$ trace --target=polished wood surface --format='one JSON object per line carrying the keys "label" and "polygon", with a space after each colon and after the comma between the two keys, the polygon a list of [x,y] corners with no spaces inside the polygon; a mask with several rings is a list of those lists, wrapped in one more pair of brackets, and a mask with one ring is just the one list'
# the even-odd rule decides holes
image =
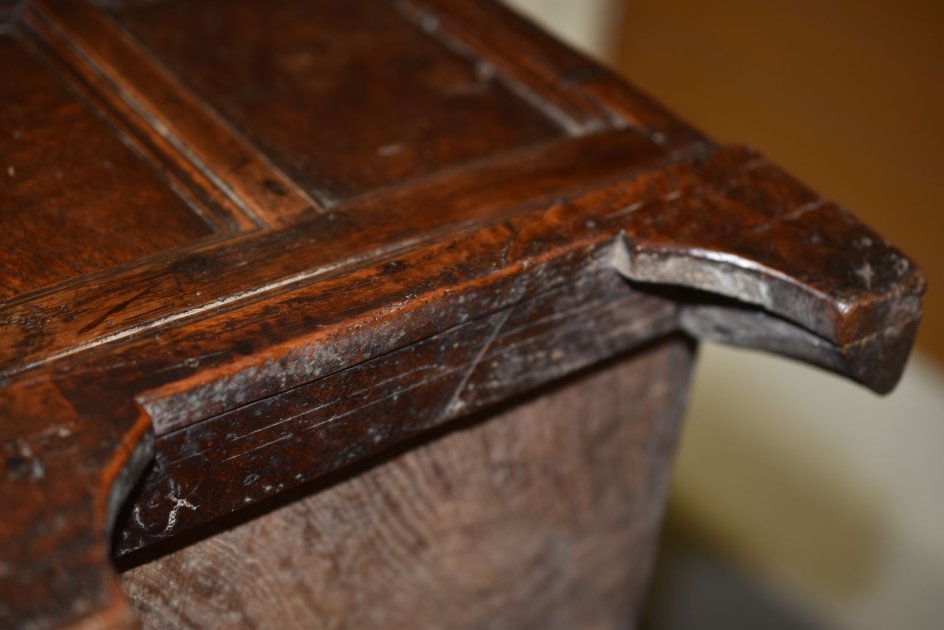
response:
{"label": "polished wood surface", "polygon": [[0,64],[5,70],[0,86],[0,186],[2,226],[0,233],[0,297],[7,299],[207,237],[213,229],[155,173],[149,164],[124,145],[92,107],[81,100],[32,51],[30,43],[9,35],[0,35]]}
{"label": "polished wood surface", "polygon": [[499,152],[562,136],[563,129],[510,91],[487,62],[463,55],[420,33],[422,25],[405,20],[393,5],[345,1],[311,3],[277,0],[260,12],[254,0],[202,2],[196,6],[186,0],[145,4],[117,12],[118,19],[149,50],[170,67],[241,133],[310,194],[327,204],[419,177]]}
{"label": "polished wood surface", "polygon": [[[109,558],[168,541],[469,415],[675,332],[785,353],[844,375],[882,393],[895,386],[920,319],[923,274],[904,255],[841,208],[831,204],[752,150],[718,146],[630,86],[497,4],[452,1],[219,3],[28,0],[6,5],[0,49],[25,80],[1,88],[11,97],[0,108],[16,162],[0,187],[0,217],[14,229],[0,236],[4,294],[0,307],[0,497],[10,509],[0,523],[0,618],[4,625],[61,626],[80,622],[118,624],[131,618]],[[31,127],[15,137],[24,115]]]}

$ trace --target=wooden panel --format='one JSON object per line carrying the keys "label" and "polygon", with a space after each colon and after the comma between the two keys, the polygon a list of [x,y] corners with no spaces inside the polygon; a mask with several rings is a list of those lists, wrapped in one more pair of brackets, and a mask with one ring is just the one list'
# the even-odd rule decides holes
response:
{"label": "wooden panel", "polygon": [[568,48],[497,1],[439,0],[399,0],[405,10],[423,22],[435,24],[435,31],[439,36],[475,51],[536,95],[549,111],[555,111],[570,129],[584,132],[612,125],[633,127],[665,147],[679,147],[704,139],[696,130],[607,69]]}
{"label": "wooden panel", "polygon": [[[568,628],[630,626],[648,573],[691,359],[690,346],[678,339],[652,347],[613,367],[591,373],[491,417],[483,423],[461,429],[268,514],[124,573],[122,579],[147,628],[256,627],[444,628],[449,627]],[[200,501],[186,498],[179,512],[190,512]],[[249,492],[265,482],[248,477]]]}
{"label": "wooden panel", "polygon": [[287,173],[317,197],[328,200],[344,198],[512,148],[561,135],[562,129],[495,80],[490,66],[465,59],[422,33],[386,3],[369,0],[276,1],[262,4],[253,0],[203,0],[199,2],[168,0],[125,9],[117,14],[125,26]]}
{"label": "wooden panel", "polygon": [[74,95],[19,41],[9,34],[0,36],[0,67],[4,68],[0,85],[0,277],[0,298],[8,298],[186,243],[210,234],[212,229],[173,192],[153,171],[116,137],[112,129]]}
{"label": "wooden panel", "polygon": [[274,226],[292,222],[300,215],[323,211],[322,207],[254,148],[196,95],[184,87],[168,68],[158,63],[106,13],[84,1],[62,0],[31,0],[22,4],[18,24],[52,51],[105,102],[118,113],[145,143],[152,145],[165,168],[176,173],[201,195],[211,199],[221,219],[242,229],[265,225]]}

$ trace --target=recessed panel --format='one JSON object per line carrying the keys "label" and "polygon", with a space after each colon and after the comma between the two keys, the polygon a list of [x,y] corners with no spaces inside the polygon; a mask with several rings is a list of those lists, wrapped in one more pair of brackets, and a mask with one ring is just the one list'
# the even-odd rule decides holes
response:
{"label": "recessed panel", "polygon": [[0,35],[0,174],[0,300],[194,241],[211,233],[209,226],[134,152],[120,140],[113,129],[76,95],[45,65],[11,35]]}
{"label": "recessed panel", "polygon": [[328,200],[340,200],[513,148],[565,135],[559,126],[496,79],[490,67],[455,52],[401,15],[391,3],[373,0],[166,0],[131,6],[116,13],[119,20],[150,51],[286,173],[315,196]]}

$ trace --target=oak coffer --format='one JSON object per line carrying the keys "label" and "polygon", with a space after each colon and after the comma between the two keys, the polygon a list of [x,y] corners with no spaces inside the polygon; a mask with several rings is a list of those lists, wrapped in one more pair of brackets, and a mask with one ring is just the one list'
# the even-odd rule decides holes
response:
{"label": "oak coffer", "polygon": [[750,149],[717,145],[607,70],[563,46],[498,3],[467,0],[0,0],[0,627],[87,627],[606,627],[632,624],[651,560],[696,339],[703,338],[782,353],[839,373],[882,393],[894,387],[913,342],[925,284],[919,269],[878,235]]}

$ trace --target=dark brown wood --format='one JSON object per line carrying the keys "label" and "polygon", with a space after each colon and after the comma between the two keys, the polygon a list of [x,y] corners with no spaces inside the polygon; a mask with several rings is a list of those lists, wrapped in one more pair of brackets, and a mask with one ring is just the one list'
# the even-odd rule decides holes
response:
{"label": "dark brown wood", "polygon": [[[462,428],[248,522],[123,573],[121,579],[146,628],[202,628],[223,624],[230,627],[387,628],[502,627],[528,628],[627,627],[634,617],[651,563],[682,406],[677,392],[686,388],[691,358],[691,343],[675,337],[523,401],[484,422]],[[181,504],[178,515],[204,509],[193,496]],[[262,489],[264,477],[247,479],[246,491]]]}
{"label": "dark brown wood", "polygon": [[[104,121],[69,91],[29,48],[29,44],[12,36],[0,34],[0,65],[5,69],[0,88],[0,190],[3,199],[0,256],[0,297],[8,298],[81,276],[208,236],[212,229],[140,159],[117,139]],[[152,208],[163,208],[159,215]]]}
{"label": "dark brown wood", "polygon": [[[117,555],[132,551],[227,514],[239,508],[383,450],[411,436],[481,410],[524,391],[634,347],[674,328],[674,303],[632,291],[613,272],[585,276],[574,283],[541,291],[537,296],[301,386],[184,427],[163,424],[185,420],[191,397],[148,403],[162,446],[136,497],[133,507],[118,527],[122,534],[116,545]],[[200,509],[174,511],[181,496]]]}
{"label": "dark brown wood", "polygon": [[[381,453],[405,441],[677,331],[796,356],[884,392],[894,386],[909,352],[920,315],[924,276],[905,256],[853,218],[748,149],[717,146],[631,87],[496,4],[450,1],[106,2],[27,0],[2,13],[0,57],[11,71],[0,80],[0,221],[0,498],[8,509],[0,522],[0,625],[46,627],[131,619],[108,560],[220,522],[233,513]],[[134,481],[141,482],[119,517],[119,508]]]}
{"label": "dark brown wood", "polygon": [[[368,197],[330,215],[318,216],[290,230],[259,232],[239,238],[197,245],[187,251],[154,258],[112,272],[94,282],[60,286],[28,302],[0,306],[0,324],[6,327],[0,342],[0,374],[11,374],[37,363],[147,331],[167,323],[169,318],[182,319],[251,300],[255,297],[340,274],[375,260],[387,259],[452,235],[471,232],[498,218],[511,216],[598,182],[616,179],[623,173],[653,169],[662,162],[655,147],[634,133],[623,133],[613,136],[594,136],[564,145],[542,146],[385,195]],[[492,185],[486,188],[480,182],[487,179]],[[113,299],[101,300],[103,292]]]}
{"label": "dark brown wood", "polygon": [[101,87],[98,93],[126,115],[129,123],[171,163],[207,195],[237,209],[230,209],[236,216],[243,215],[255,224],[280,225],[292,221],[300,215],[319,211],[318,203],[261,155],[214,111],[205,106],[199,96],[181,85],[179,78],[160,64],[115,25],[106,13],[95,9],[85,1],[59,0],[32,0],[22,5],[20,27],[60,55],[63,61],[92,85]]}
{"label": "dark brown wood", "polygon": [[153,453],[153,437],[147,417],[138,407],[126,403],[115,408],[115,397],[101,399],[92,406],[78,404],[52,384],[42,381],[4,390],[0,396],[0,442],[2,446],[3,474],[0,478],[0,496],[9,501],[0,520],[0,619],[5,627],[42,627],[81,623],[91,627],[118,627],[129,625],[133,619],[110,565],[108,544],[117,510],[137,476],[141,474]]}
{"label": "dark brown wood", "polygon": [[439,37],[474,51],[500,68],[544,107],[559,112],[566,125],[577,132],[603,129],[608,125],[633,127],[664,147],[681,147],[704,139],[701,134],[633,86],[618,78],[610,71],[565,46],[537,27],[501,4],[492,2],[467,2],[463,0],[399,0],[398,5]]}
{"label": "dark brown wood", "polygon": [[150,50],[178,73],[182,81],[192,86],[237,129],[310,193],[330,203],[510,149],[563,135],[558,126],[509,91],[483,62],[461,57],[429,37],[424,37],[388,3],[337,1],[311,3],[277,0],[261,12],[254,0],[212,0],[195,5],[186,1],[151,3],[117,12],[121,23]]}

